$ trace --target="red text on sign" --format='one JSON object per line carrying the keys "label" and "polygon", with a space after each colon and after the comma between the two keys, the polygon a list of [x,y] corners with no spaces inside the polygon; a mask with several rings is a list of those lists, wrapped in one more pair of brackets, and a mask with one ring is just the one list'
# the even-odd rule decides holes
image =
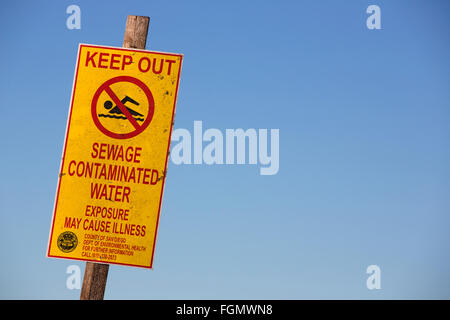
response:
{"label": "red text on sign", "polygon": [[[111,54],[107,52],[87,51],[85,65],[87,67],[99,68],[117,70],[124,70],[134,63],[133,56],[129,55],[115,54]],[[154,74],[165,74],[170,75],[172,71],[172,65],[177,61],[172,59],[155,58],[141,57],[137,62],[138,70],[143,73],[150,72]]]}

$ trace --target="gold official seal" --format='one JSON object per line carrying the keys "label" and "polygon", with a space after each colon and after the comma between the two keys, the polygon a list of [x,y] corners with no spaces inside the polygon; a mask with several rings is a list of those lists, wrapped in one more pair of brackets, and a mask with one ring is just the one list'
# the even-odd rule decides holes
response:
{"label": "gold official seal", "polygon": [[60,250],[66,253],[72,252],[77,247],[78,241],[77,237],[74,233],[70,231],[67,231],[60,234],[57,241],[57,245]]}

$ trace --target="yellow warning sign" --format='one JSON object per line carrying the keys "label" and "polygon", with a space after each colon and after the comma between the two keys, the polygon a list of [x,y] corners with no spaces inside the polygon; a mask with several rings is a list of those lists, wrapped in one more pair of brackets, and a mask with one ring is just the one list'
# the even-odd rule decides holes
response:
{"label": "yellow warning sign", "polygon": [[53,257],[152,268],[153,259],[164,186],[170,142],[182,61],[182,55],[129,49],[80,44],[59,177],[47,255]]}

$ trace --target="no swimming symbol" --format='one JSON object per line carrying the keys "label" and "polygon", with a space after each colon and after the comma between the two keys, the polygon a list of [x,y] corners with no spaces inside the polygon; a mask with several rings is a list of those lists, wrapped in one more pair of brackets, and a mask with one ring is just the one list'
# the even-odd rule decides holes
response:
{"label": "no swimming symbol", "polygon": [[[136,136],[145,130],[152,120],[154,112],[154,101],[153,96],[149,88],[141,81],[133,77],[127,76],[120,76],[111,79],[105,82],[98,88],[93,97],[91,107],[92,118],[95,124],[100,131],[111,138],[120,139],[128,139]],[[120,100],[111,87],[112,85],[121,82],[127,83],[131,84],[144,92],[147,101],[138,102],[131,97],[127,95]],[[104,126],[100,120],[99,117],[128,121],[132,126],[134,130],[124,133]],[[97,108],[99,97],[104,91],[109,98],[103,105],[104,109],[109,110],[108,112],[98,112]],[[137,106],[142,105],[148,105],[148,111],[146,116],[124,105],[130,103]],[[142,121],[142,124],[137,123]]]}

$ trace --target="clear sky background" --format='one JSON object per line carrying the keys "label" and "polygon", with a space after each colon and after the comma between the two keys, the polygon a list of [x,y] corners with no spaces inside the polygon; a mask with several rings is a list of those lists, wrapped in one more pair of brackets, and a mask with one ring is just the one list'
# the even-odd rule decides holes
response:
{"label": "clear sky background", "polygon": [[[450,125],[450,1],[362,1],[137,1],[121,1],[11,1],[3,4],[0,13],[0,89],[1,95],[0,222],[0,299],[78,299],[80,291],[66,289],[66,268],[74,263],[84,269],[83,262],[45,258],[73,78],[78,42],[121,47],[127,14],[151,16],[147,49],[185,54],[174,128],[193,129],[193,120],[203,120],[203,128],[280,128],[280,170],[276,176],[261,176],[256,165],[169,165],[153,270],[115,266],[110,267],[105,299],[369,299],[450,298]],[[81,7],[81,30],[66,29],[66,8],[73,3]],[[366,289],[366,268],[373,263],[381,267],[381,290]],[[371,4],[380,5],[382,30],[368,30],[366,8]]]}

